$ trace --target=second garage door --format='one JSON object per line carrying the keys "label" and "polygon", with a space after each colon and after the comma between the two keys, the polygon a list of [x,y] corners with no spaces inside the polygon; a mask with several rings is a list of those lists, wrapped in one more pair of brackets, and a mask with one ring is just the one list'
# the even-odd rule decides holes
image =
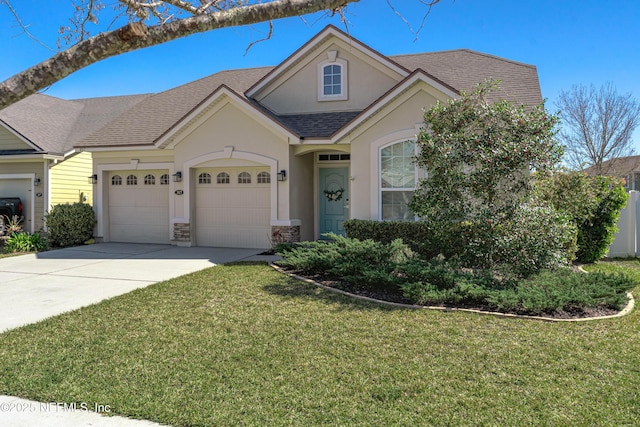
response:
{"label": "second garage door", "polygon": [[242,167],[240,168],[207,168],[197,169],[195,174],[196,196],[196,240],[198,246],[239,247],[250,248],[270,248],[270,187],[271,177],[266,167]]}
{"label": "second garage door", "polygon": [[165,244],[169,243],[169,171],[157,170],[152,171],[117,171],[109,174],[109,213],[110,241],[115,242],[144,243],[154,243]]}

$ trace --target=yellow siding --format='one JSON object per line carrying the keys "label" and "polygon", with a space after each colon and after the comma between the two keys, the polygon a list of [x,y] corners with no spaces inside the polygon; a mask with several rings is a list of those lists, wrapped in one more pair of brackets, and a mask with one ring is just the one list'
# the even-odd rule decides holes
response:
{"label": "yellow siding", "polygon": [[8,130],[4,127],[0,125],[0,150],[30,149],[31,147]]}
{"label": "yellow siding", "polygon": [[50,201],[51,205],[80,202],[92,203],[93,185],[88,183],[88,178],[92,173],[92,160],[91,153],[87,152],[81,152],[55,165],[51,169],[51,194]]}

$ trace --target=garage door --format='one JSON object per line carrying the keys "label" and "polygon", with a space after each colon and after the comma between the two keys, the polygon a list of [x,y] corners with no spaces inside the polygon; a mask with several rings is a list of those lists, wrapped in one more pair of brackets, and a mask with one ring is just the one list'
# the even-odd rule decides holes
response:
{"label": "garage door", "polygon": [[270,248],[270,180],[269,169],[265,167],[245,167],[243,168],[207,168],[197,169],[195,175],[196,197],[196,237],[198,246],[238,247],[251,248]]}
{"label": "garage door", "polygon": [[121,171],[109,173],[109,213],[110,241],[117,242],[144,243],[156,243],[165,244],[169,243],[169,171],[157,170],[151,171]]}
{"label": "garage door", "polygon": [[11,178],[7,179],[0,179],[0,198],[5,197],[19,197],[23,204],[23,230],[31,232],[32,231],[32,219],[30,216],[32,211],[31,200],[31,179],[15,179]]}

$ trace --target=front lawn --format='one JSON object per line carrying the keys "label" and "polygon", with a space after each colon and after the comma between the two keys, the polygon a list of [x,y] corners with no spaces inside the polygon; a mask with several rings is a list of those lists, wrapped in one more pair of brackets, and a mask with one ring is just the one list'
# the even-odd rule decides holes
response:
{"label": "front lawn", "polygon": [[[640,425],[640,317],[637,310],[622,318],[578,323],[555,323],[463,313],[389,308],[337,295],[287,277],[264,265],[219,266],[175,279],[83,309],[0,335],[0,393],[49,402],[82,402],[109,406],[111,413],[152,420],[177,426],[286,425]],[[634,260],[621,266],[603,262],[592,269],[627,269],[640,277],[640,264]]]}

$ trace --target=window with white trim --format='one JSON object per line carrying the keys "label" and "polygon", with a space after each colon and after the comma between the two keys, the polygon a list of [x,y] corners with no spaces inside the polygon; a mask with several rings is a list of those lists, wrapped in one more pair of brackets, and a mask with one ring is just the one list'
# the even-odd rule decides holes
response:
{"label": "window with white trim", "polygon": [[415,215],[410,211],[408,206],[412,199],[416,184],[416,168],[414,163],[415,141],[403,141],[381,147],[380,152],[379,184],[380,196],[380,216],[382,220],[415,220]]}
{"label": "window with white trim", "polygon": [[229,184],[230,182],[230,176],[228,173],[224,172],[221,172],[217,174],[216,180],[217,184]]}
{"label": "window with white trim", "polygon": [[160,185],[169,185],[170,180],[169,175],[170,174],[163,174],[160,178]]}
{"label": "window with white trim", "polygon": [[122,177],[119,175],[114,175],[112,178],[111,182],[113,186],[117,186],[122,185]]}
{"label": "window with white trim", "polygon": [[149,174],[144,177],[144,185],[155,185],[155,176],[151,174]]}
{"label": "window with white trim", "polygon": [[335,57],[336,53],[329,56],[329,59],[320,63],[318,67],[318,100],[322,101],[348,100],[348,80],[347,71],[348,73],[347,61]]}
{"label": "window with white trim", "polygon": [[134,175],[128,175],[126,179],[126,184],[129,185],[137,185],[137,177]]}

